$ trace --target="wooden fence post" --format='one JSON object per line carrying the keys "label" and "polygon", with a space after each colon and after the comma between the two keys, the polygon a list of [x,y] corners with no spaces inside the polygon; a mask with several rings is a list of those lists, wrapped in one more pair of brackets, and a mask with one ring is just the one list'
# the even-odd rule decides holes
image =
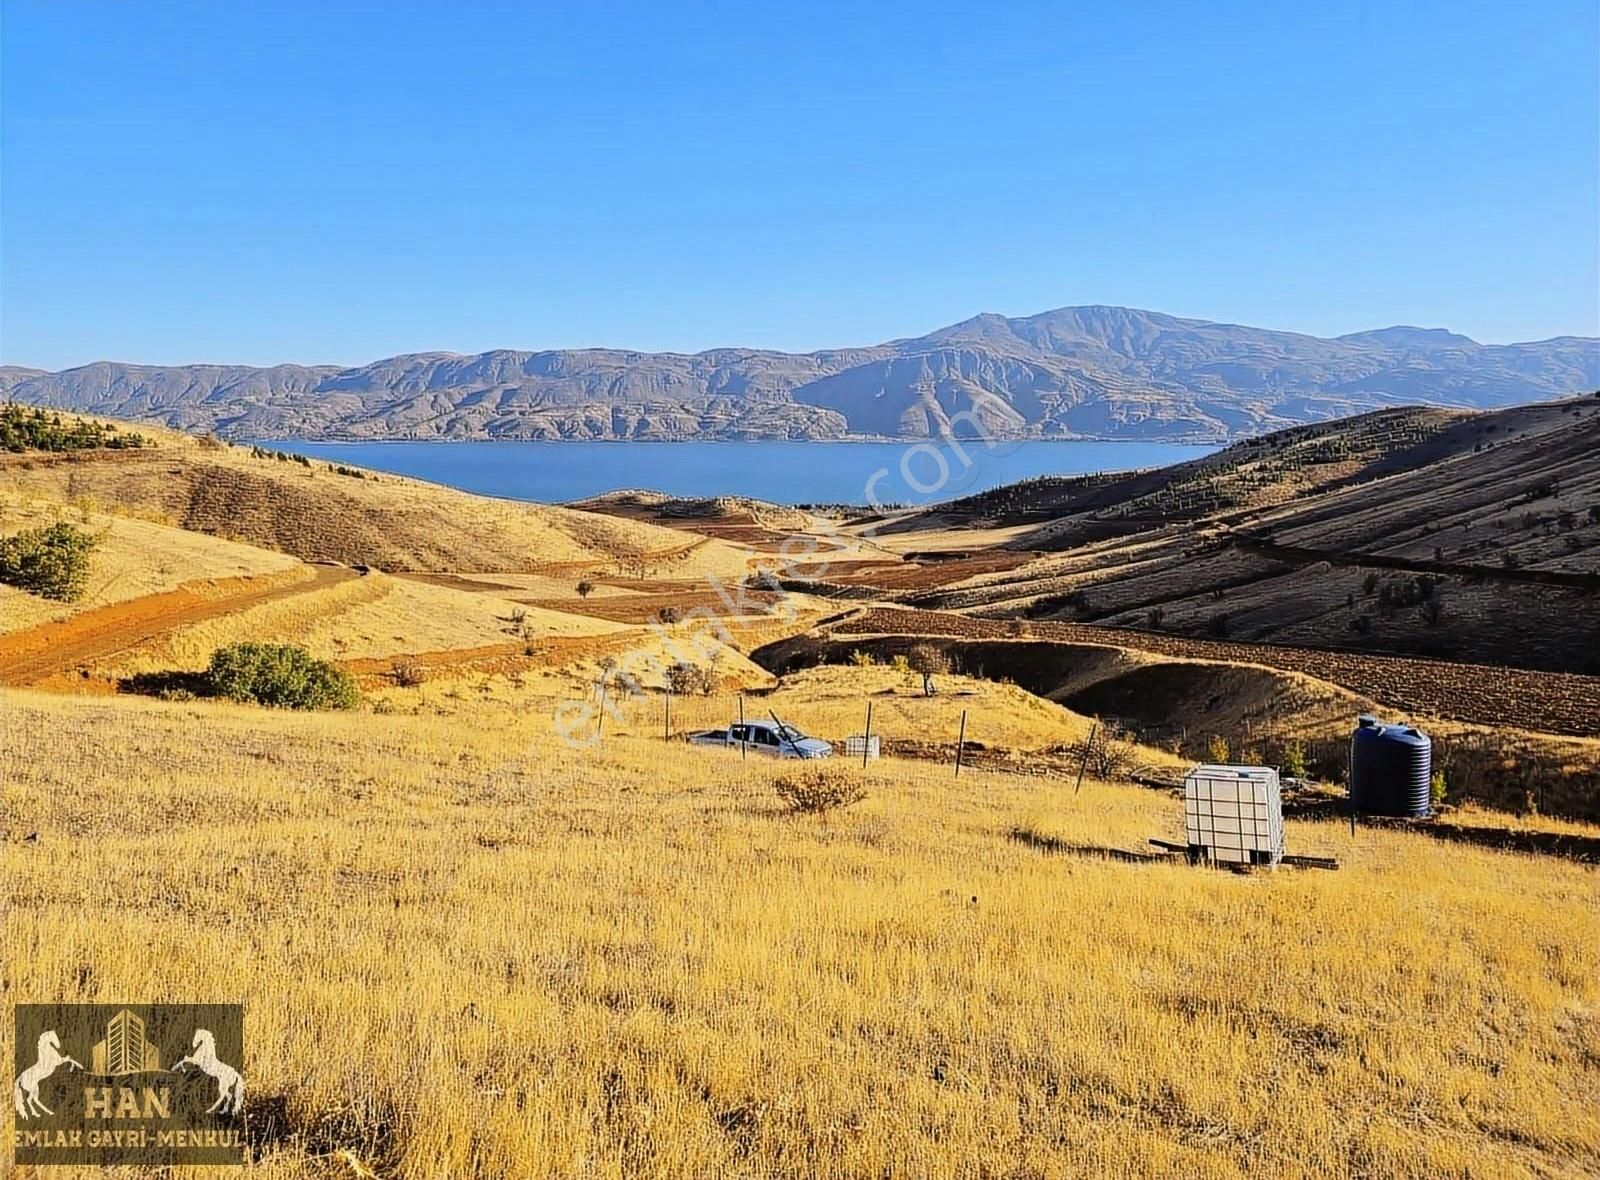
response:
{"label": "wooden fence post", "polygon": [[1091,729],[1080,764],[1080,769],[1078,774],[1074,792],[1075,795],[1080,791],[1087,763],[1092,753],[1094,742],[1098,727],[1098,722],[1096,721],[1091,724]]}
{"label": "wooden fence post", "polygon": [[955,761],[955,777],[959,778],[964,748],[964,737],[967,714],[967,710],[963,709],[961,719]]}
{"label": "wooden fence post", "polygon": [[872,711],[872,702],[869,698],[867,705],[863,744],[863,770],[867,767],[870,746]]}

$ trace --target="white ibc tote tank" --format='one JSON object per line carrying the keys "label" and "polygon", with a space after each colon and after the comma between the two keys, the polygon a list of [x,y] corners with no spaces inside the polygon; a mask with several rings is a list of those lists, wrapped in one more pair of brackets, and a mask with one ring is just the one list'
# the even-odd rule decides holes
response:
{"label": "white ibc tote tank", "polygon": [[1192,858],[1228,863],[1276,865],[1285,853],[1279,776],[1276,769],[1268,767],[1203,764],[1196,767],[1187,774],[1184,785],[1186,840]]}

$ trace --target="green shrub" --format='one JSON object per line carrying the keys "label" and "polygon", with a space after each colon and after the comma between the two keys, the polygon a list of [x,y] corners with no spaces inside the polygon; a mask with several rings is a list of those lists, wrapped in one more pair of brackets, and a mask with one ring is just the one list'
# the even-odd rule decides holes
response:
{"label": "green shrub", "polygon": [[86,589],[90,557],[99,539],[69,523],[59,522],[46,527],[24,530],[10,537],[0,538],[0,581],[46,598],[69,602],[81,599]]}
{"label": "green shrub", "polygon": [[293,645],[252,643],[236,643],[214,651],[207,675],[214,692],[235,701],[298,709],[354,709],[359,698],[354,679],[327,661],[315,659],[304,649]]}
{"label": "green shrub", "polygon": [[1208,763],[1214,764],[1225,765],[1229,763],[1231,755],[1231,747],[1227,739],[1221,735],[1215,734],[1208,741],[1206,755]]}
{"label": "green shrub", "polygon": [[1297,740],[1291,740],[1284,747],[1282,752],[1281,769],[1287,776],[1295,778],[1304,778],[1307,773],[1307,759],[1305,745]]}
{"label": "green shrub", "polygon": [[823,762],[805,764],[777,778],[773,784],[777,794],[796,811],[807,813],[820,813],[851,805],[865,798],[866,792],[851,772],[852,768],[841,764]]}
{"label": "green shrub", "polygon": [[1438,770],[1433,773],[1430,780],[1430,805],[1436,809],[1445,802],[1447,794],[1447,780],[1444,770]]}

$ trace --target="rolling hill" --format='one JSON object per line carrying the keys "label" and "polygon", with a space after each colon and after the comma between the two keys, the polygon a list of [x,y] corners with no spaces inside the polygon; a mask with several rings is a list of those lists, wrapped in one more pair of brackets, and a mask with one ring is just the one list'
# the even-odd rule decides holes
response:
{"label": "rolling hill", "polygon": [[1069,307],[1019,319],[987,313],[914,339],[800,354],[745,348],[716,349],[692,355],[605,349],[410,354],[358,366],[137,365],[104,361],[56,373],[12,366],[0,368],[0,392],[10,399],[240,438],[451,438],[591,439],[925,437],[982,430],[1004,437],[1191,438],[1224,439],[1406,403],[1482,409],[1572,394],[1600,387],[1600,339],[1565,337],[1534,343],[1488,346],[1443,330],[1397,327],[1327,339],[1114,307]]}
{"label": "rolling hill", "polygon": [[[906,552],[946,551],[919,587],[869,571],[858,580],[887,589],[908,605],[998,619],[1059,620],[1222,639],[1427,656],[1589,674],[1600,670],[1600,399],[1587,398],[1481,413],[1401,409],[1270,434],[1188,463],[1121,476],[1034,480],[879,524],[876,536]],[[985,549],[998,534],[1017,560],[999,566]],[[963,533],[973,537],[970,551],[957,545]]]}
{"label": "rolling hill", "polygon": [[11,491],[55,502],[115,506],[117,511],[290,554],[306,561],[329,561],[403,571],[523,571],[576,576],[580,573],[736,578],[744,572],[749,554],[735,546],[671,529],[573,509],[477,496],[444,486],[165,431],[145,432],[153,445],[135,449],[49,454],[0,455],[0,474]]}

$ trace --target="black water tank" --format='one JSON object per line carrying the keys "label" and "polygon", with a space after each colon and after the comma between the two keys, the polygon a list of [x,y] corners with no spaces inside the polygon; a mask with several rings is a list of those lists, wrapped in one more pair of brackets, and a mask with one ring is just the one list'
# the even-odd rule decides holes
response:
{"label": "black water tank", "polygon": [[1431,742],[1427,735],[1412,726],[1383,724],[1370,715],[1363,715],[1351,737],[1349,780],[1350,804],[1359,812],[1389,816],[1412,817],[1429,815],[1430,810]]}

